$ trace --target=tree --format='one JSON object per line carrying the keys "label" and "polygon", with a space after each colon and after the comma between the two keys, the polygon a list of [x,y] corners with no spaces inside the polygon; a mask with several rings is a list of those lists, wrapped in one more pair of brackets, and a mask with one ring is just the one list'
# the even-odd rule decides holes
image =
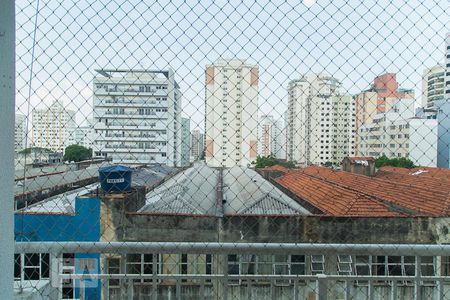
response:
{"label": "tree", "polygon": [[66,148],[64,154],[63,160],[66,161],[74,161],[76,162],[92,158],[92,149],[88,148],[78,145],[74,144],[67,147]]}
{"label": "tree", "polygon": [[293,168],[295,167],[295,163],[291,161],[282,161],[277,159],[271,155],[267,156],[257,156],[255,164],[255,168],[261,168],[268,167],[276,165],[278,165],[282,166],[286,168]]}
{"label": "tree", "polygon": [[375,160],[375,165],[378,169],[379,168],[383,166],[389,166],[405,168],[412,168],[416,167],[413,162],[409,159],[404,157],[396,158],[389,158],[383,155]]}

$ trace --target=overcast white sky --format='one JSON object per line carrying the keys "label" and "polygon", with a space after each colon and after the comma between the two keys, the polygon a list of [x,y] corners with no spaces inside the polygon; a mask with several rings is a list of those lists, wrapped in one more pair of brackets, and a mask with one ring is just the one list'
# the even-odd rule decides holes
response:
{"label": "overcast white sky", "polygon": [[191,129],[203,126],[204,96],[204,66],[222,57],[245,59],[260,66],[260,88],[259,103],[261,112],[281,116],[287,108],[286,83],[304,73],[323,72],[333,75],[341,81],[347,92],[353,94],[367,88],[375,76],[387,72],[395,72],[402,87],[415,89],[419,101],[422,70],[444,60],[444,37],[450,30],[449,2],[445,0],[401,1],[343,0],[273,1],[210,1],[143,1],[41,0],[37,18],[35,57],[31,85],[31,97],[28,102],[31,53],[37,1],[17,0],[17,110],[25,115],[29,105],[31,109],[48,105],[55,99],[61,100],[71,109],[78,111],[77,120],[80,125],[92,112],[91,82],[97,68],[125,68],[174,69],[183,95],[183,115],[191,118]]}

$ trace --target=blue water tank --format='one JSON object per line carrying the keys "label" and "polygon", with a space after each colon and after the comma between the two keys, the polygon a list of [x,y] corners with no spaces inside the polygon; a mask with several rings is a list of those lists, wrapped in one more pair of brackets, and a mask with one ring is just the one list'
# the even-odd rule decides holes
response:
{"label": "blue water tank", "polygon": [[100,182],[102,189],[106,192],[126,192],[131,190],[131,183],[132,169],[128,167],[119,165],[115,165],[113,166],[106,166],[99,169],[99,176]]}

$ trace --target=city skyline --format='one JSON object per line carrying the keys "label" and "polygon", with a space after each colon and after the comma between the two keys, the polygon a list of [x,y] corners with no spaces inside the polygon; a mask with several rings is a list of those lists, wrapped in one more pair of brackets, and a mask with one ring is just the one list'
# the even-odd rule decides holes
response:
{"label": "city skyline", "polygon": [[[337,5],[328,1],[317,1],[314,5],[306,6],[301,3],[261,2],[250,5],[243,3],[222,3],[194,4],[193,10],[182,14],[176,5],[164,2],[156,3],[151,7],[144,4],[137,5],[141,14],[125,14],[124,10],[133,12],[132,4],[120,2],[94,8],[102,13],[117,6],[117,16],[111,18],[106,14],[105,20],[122,33],[119,39],[110,39],[109,27],[95,19],[95,11],[85,0],[77,2],[77,9],[82,10],[90,20],[74,24],[73,32],[83,32],[82,36],[67,37],[64,41],[59,37],[61,30],[58,24],[73,23],[71,17],[63,12],[71,9],[71,4],[49,1],[37,20],[39,29],[36,38],[40,39],[36,46],[32,82],[28,81],[29,65],[23,63],[31,57],[26,43],[17,45],[18,65],[18,82],[17,109],[23,113],[27,111],[28,101],[32,109],[41,103],[49,105],[55,98],[65,101],[71,109],[78,110],[76,123],[81,124],[91,111],[92,88],[90,82],[96,68],[120,68],[165,69],[170,66],[176,71],[182,93],[186,116],[192,117],[192,128],[203,126],[201,113],[204,109],[202,73],[205,65],[222,57],[238,57],[260,66],[261,78],[260,95],[262,113],[267,114],[273,112],[277,116],[281,116],[288,106],[279,102],[287,97],[285,85],[300,74],[326,72],[340,79],[348,93],[353,94],[368,87],[374,76],[387,72],[397,73],[402,86],[415,89],[417,96],[421,94],[421,70],[443,60],[445,35],[450,29],[446,1],[427,2],[414,7],[383,2],[373,3],[369,6],[359,3],[343,3]],[[34,26],[34,21],[25,14],[30,8],[22,8],[19,2],[17,38],[29,42],[28,34]],[[174,13],[170,17],[175,21],[167,22],[163,28],[158,26],[158,18],[170,21],[167,13],[157,14],[165,9]],[[137,32],[148,32],[148,35],[139,34],[130,38],[123,34],[127,30]],[[63,43],[66,47],[64,58],[58,56],[57,48]],[[263,6],[266,13],[255,18],[253,11],[260,11]],[[52,13],[60,13],[64,17],[54,24],[55,19]],[[55,36],[54,43],[43,38],[43,36]],[[189,24],[188,19],[198,19],[199,23]],[[382,20],[375,18],[379,12],[384,16]],[[293,19],[292,15],[300,14],[303,18]],[[434,51],[427,51],[423,46],[432,47]],[[327,20],[327,27],[318,25]],[[215,15],[214,20],[209,20],[210,13]],[[278,22],[281,16],[286,16],[281,23]],[[84,64],[77,64],[82,56]],[[224,36],[222,40],[217,39],[218,35]],[[158,33],[151,28],[160,28]],[[226,18],[229,14],[234,22]],[[349,20],[360,20],[357,24]],[[166,35],[167,40],[158,38]],[[31,86],[31,96],[27,94]],[[374,25],[378,31],[371,30]],[[399,42],[397,37],[404,37]]]}

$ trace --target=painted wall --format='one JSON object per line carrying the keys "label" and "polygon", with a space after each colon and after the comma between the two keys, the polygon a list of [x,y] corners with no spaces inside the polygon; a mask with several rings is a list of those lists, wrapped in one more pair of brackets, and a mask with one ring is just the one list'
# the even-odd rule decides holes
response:
{"label": "painted wall", "polygon": [[[54,212],[42,213],[16,213],[14,218],[15,226],[15,241],[22,241],[100,241],[100,202],[98,198],[77,197],[75,200],[75,214],[58,214]],[[83,260],[85,263],[87,258],[93,263],[93,268],[89,267],[88,271],[92,273],[100,273],[99,264],[100,254],[75,254],[75,273],[81,273],[85,272],[85,268],[80,264]],[[86,283],[85,295],[85,299],[100,299],[101,286],[100,281],[95,280]],[[75,289],[75,296],[79,298],[80,294],[79,289]]]}

